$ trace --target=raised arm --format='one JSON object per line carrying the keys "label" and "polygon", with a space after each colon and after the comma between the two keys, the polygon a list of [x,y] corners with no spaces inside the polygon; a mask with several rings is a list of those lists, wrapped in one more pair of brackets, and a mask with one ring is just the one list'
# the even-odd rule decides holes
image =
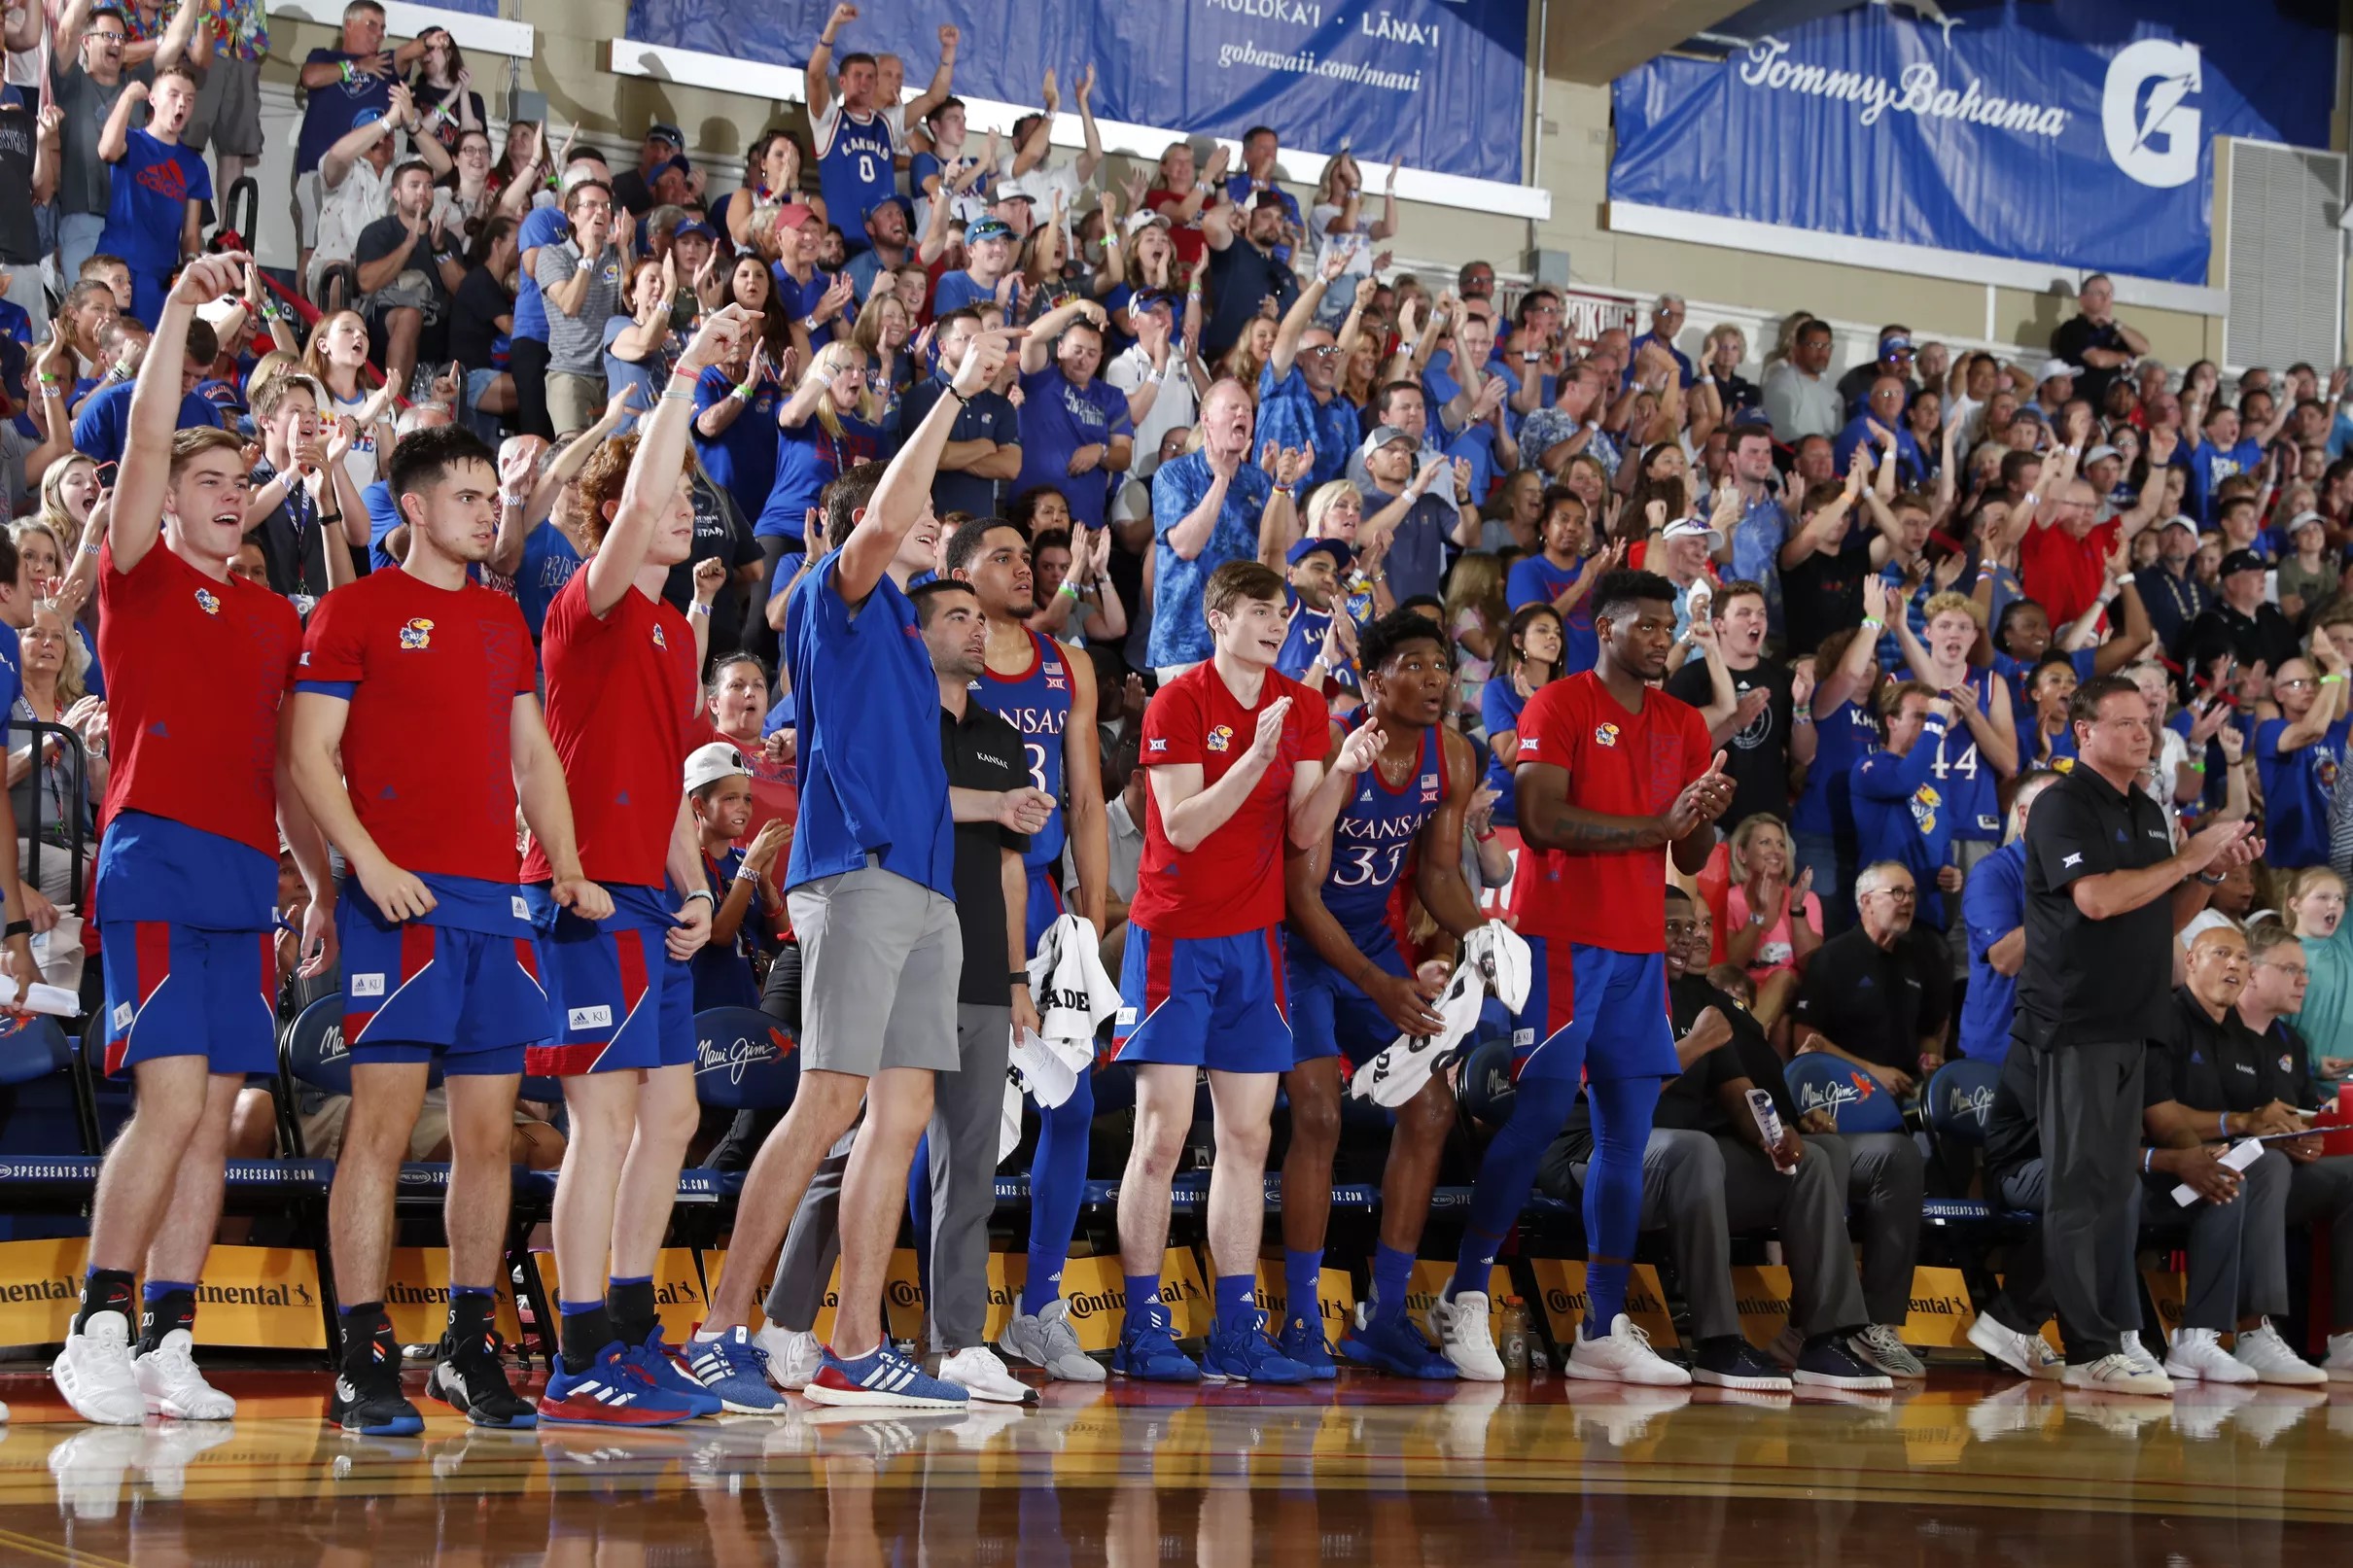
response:
{"label": "raised arm", "polygon": [[831,100],[832,92],[830,66],[836,32],[860,16],[858,7],[845,1],[834,6],[812,51],[804,71],[804,100],[808,116],[812,122],[825,114]]}
{"label": "raised arm", "polygon": [[132,116],[147,103],[151,89],[147,83],[134,80],[124,85],[104,123],[97,147],[98,156],[107,163],[117,163],[125,156]]}
{"label": "raised arm", "polygon": [[1318,271],[1298,294],[1280,323],[1266,366],[1278,383],[1287,375],[1296,360],[1300,339],[1306,330],[1314,324],[1326,291],[1345,265],[1346,257],[1335,248],[1326,255]]}
{"label": "raised arm", "polygon": [[954,377],[949,395],[938,399],[888,467],[833,569],[836,587],[846,603],[860,604],[874,590],[908,532],[931,506],[931,491],[940,455],[962,406],[1002,367],[1011,340],[1021,330],[1001,328],[977,334]]}
{"label": "raised arm", "polygon": [[681,355],[654,411],[641,423],[638,446],[608,532],[586,565],[588,610],[601,620],[620,603],[646,563],[659,526],[675,503],[686,465],[693,389],[705,366],[728,359],[757,320],[741,305],[731,304],[703,323]]}
{"label": "raised arm", "polygon": [[906,105],[902,122],[911,126],[920,126],[932,110],[952,94],[953,72],[961,37],[959,27],[944,24],[937,29],[940,51],[938,64],[926,89]]}
{"label": "raised arm", "polygon": [[123,452],[113,496],[111,537],[117,570],[130,573],[161,536],[161,505],[167,487],[172,443],[180,403],[187,335],[197,305],[235,288],[247,259],[241,252],[198,258],[184,267],[165,302],[132,392]]}

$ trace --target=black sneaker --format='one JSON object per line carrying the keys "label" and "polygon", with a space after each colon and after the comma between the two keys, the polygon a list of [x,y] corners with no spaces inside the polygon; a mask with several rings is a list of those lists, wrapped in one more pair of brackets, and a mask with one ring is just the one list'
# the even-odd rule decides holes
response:
{"label": "black sneaker", "polygon": [[337,1376],[327,1411],[327,1420],[339,1425],[346,1434],[375,1437],[414,1435],[422,1431],[422,1416],[402,1391],[398,1368],[376,1365],[363,1371],[356,1380],[348,1367]]}
{"label": "black sneaker", "polygon": [[1801,1349],[1792,1377],[1796,1385],[1872,1392],[1891,1391],[1892,1378],[1853,1354],[1840,1335],[1821,1335],[1809,1339]]}
{"label": "black sneaker", "polygon": [[1786,1394],[1792,1391],[1792,1379],[1780,1368],[1761,1355],[1743,1339],[1734,1336],[1705,1340],[1698,1347],[1692,1373],[1695,1383],[1736,1390]]}
{"label": "black sneaker", "polygon": [[463,1412],[474,1426],[520,1431],[537,1427],[537,1410],[513,1392],[501,1353],[501,1344],[495,1333],[480,1342],[455,1347],[445,1336],[425,1388],[428,1396]]}

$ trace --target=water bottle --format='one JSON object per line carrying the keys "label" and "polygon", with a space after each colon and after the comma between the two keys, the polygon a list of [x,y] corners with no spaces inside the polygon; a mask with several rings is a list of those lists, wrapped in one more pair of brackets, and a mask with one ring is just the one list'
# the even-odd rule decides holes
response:
{"label": "water bottle", "polygon": [[[1769,1152],[1778,1148],[1782,1140],[1782,1125],[1771,1094],[1764,1089],[1752,1088],[1745,1096],[1765,1147]],[[1795,1167],[1782,1168],[1775,1165],[1784,1176],[1795,1176]]]}
{"label": "water bottle", "polygon": [[1504,1299],[1501,1317],[1500,1355],[1507,1373],[1517,1375],[1526,1373],[1528,1365],[1529,1322],[1526,1306],[1521,1297],[1511,1296]]}

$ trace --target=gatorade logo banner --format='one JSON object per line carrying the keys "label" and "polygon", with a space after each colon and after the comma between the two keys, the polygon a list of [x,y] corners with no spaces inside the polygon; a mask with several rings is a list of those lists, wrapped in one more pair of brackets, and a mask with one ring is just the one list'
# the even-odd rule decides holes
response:
{"label": "gatorade logo banner", "polygon": [[1913,7],[1860,6],[1772,33],[1721,62],[1662,55],[1614,84],[1616,149],[1608,185],[1612,202],[2193,285],[2208,283],[2215,184],[2213,140],[2225,136],[2327,148],[2336,52],[2333,10],[2274,5],[2230,6],[2208,0],[2005,0],[1946,8],[1942,26]]}

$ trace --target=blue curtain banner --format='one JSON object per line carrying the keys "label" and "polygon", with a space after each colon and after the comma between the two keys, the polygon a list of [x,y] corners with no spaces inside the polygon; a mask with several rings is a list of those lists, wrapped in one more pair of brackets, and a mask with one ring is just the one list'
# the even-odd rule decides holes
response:
{"label": "blue curtain banner", "polygon": [[2230,136],[2326,148],[2337,52],[2333,26],[2294,0],[1943,0],[1944,26],[1898,6],[1864,6],[1771,36],[1720,62],[1664,56],[1616,81],[1611,200],[1884,241],[2202,286],[2211,250],[2215,137]]}
{"label": "blue curtain banner", "polygon": [[[950,13],[934,8],[870,8],[837,37],[838,50],[899,54],[910,87],[928,82],[938,58],[937,26],[952,20],[963,34],[954,87],[959,95],[1017,104],[1038,103],[1043,69],[1056,68],[1064,112],[1073,112],[1071,83],[1090,62],[1098,70],[1093,108],[1099,118],[1233,139],[1259,122],[1275,127],[1285,144],[1330,155],[1346,148],[1359,157],[1435,172],[1516,184],[1522,180],[1528,10],[1523,0],[1146,0],[1119,7],[1080,0],[972,0]],[[830,13],[832,0],[631,0],[627,36],[638,42],[800,68]]]}

